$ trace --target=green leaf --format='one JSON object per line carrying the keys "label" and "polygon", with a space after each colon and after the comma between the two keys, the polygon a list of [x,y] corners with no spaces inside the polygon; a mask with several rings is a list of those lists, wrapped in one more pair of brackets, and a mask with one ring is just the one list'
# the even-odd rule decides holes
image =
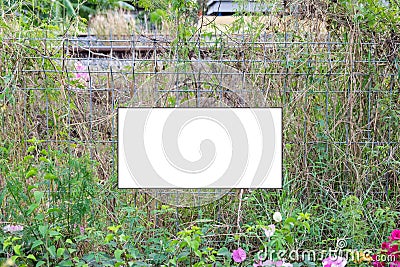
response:
{"label": "green leaf", "polygon": [[23,161],[29,161],[34,159],[34,156],[32,155],[28,155],[24,157]]}
{"label": "green leaf", "polygon": [[[79,9],[81,9],[79,10],[89,14],[92,14],[96,13],[96,9],[94,9],[84,5],[81,5]],[[74,104],[70,104],[70,108],[76,110],[77,110],[75,105]]]}
{"label": "green leaf", "polygon": [[42,213],[38,214],[35,216],[35,220],[42,221],[46,218],[45,217],[44,214],[40,214]]}
{"label": "green leaf", "polygon": [[68,0],[63,0],[62,2],[68,13],[68,15],[70,15],[72,17],[76,17],[76,13],[71,2]]}
{"label": "green leaf", "polygon": [[52,258],[56,258],[56,249],[54,245],[51,246],[47,248],[47,249],[50,254],[50,255]]}
{"label": "green leaf", "polygon": [[31,137],[33,138],[27,140],[27,142],[32,143],[37,143],[37,139],[35,137]]}
{"label": "green leaf", "polygon": [[116,225],[118,226],[109,226],[107,229],[115,233],[117,233],[117,232],[121,227],[121,225]]}
{"label": "green leaf", "polygon": [[69,255],[70,254],[72,254],[78,250],[72,248],[68,248]]}
{"label": "green leaf", "polygon": [[47,234],[48,230],[48,226],[44,225],[40,225],[39,227],[39,231],[44,238]]}
{"label": "green leaf", "polygon": [[293,244],[294,240],[292,236],[288,235],[284,238],[286,238],[287,243],[292,244]]}
{"label": "green leaf", "polygon": [[[136,261],[135,260],[134,265],[129,265],[132,266],[136,266],[134,267],[139,266],[147,266],[145,267],[152,266],[144,262],[140,261]],[[168,261],[171,263],[172,263],[173,260]]]}
{"label": "green leaf", "polygon": [[154,7],[154,3],[150,0],[138,0],[138,5],[146,10],[146,11],[152,9]]}
{"label": "green leaf", "polygon": [[45,157],[41,156],[40,158],[39,156],[39,161],[49,163],[51,163],[51,161]]}
{"label": "green leaf", "polygon": [[40,191],[35,191],[34,194],[35,201],[38,205],[40,203],[42,198],[44,195],[44,193]]}
{"label": "green leaf", "polygon": [[292,225],[294,226],[296,224],[297,220],[296,219],[292,217],[288,217],[285,221],[285,224]]}
{"label": "green leaf", "polygon": [[29,192],[33,189],[37,188],[37,186],[32,185],[28,185],[27,190],[28,188],[28,192]]}
{"label": "green leaf", "polygon": [[231,258],[231,252],[225,247],[223,247],[219,249],[217,253],[217,255],[223,256],[227,258]]}
{"label": "green leaf", "polygon": [[57,258],[59,258],[64,255],[65,249],[66,248],[58,248],[57,251]]}
{"label": "green leaf", "polygon": [[57,236],[61,236],[61,233],[57,231],[53,230],[50,230],[49,232],[49,236],[53,237]]}
{"label": "green leaf", "polygon": [[47,173],[44,175],[44,179],[47,180],[53,180],[57,179],[57,176],[53,174],[49,173]]}
{"label": "green leaf", "polygon": [[12,245],[12,243],[9,239],[5,239],[7,240],[4,240],[3,244],[3,248],[2,248],[4,252],[6,248]]}
{"label": "green leaf", "polygon": [[17,254],[19,257],[21,254],[21,250],[20,252],[21,246],[22,245],[15,245],[13,248],[13,249],[16,255]]}
{"label": "green leaf", "polygon": [[60,212],[61,214],[62,210],[59,208],[51,208],[47,210],[47,213],[51,213]]}
{"label": "green leaf", "polygon": [[29,146],[27,152],[30,153],[36,150],[36,146]]}
{"label": "green leaf", "polygon": [[25,177],[27,179],[31,177],[36,175],[37,173],[37,169],[35,168],[30,169],[26,174]]}
{"label": "green leaf", "polygon": [[194,252],[200,259],[202,256],[202,252],[199,250],[195,250]]}
{"label": "green leaf", "polygon": [[30,205],[27,212],[27,215],[30,215],[35,209],[39,207],[39,205],[35,203],[34,203]]}
{"label": "green leaf", "polygon": [[200,243],[196,240],[192,240],[190,243],[190,247],[194,250],[198,250]]}
{"label": "green leaf", "polygon": [[65,261],[61,261],[57,266],[74,266],[73,262],[70,260],[63,260]]}
{"label": "green leaf", "polygon": [[114,237],[114,235],[112,234],[108,234],[105,238],[105,242],[107,243],[111,241]]}
{"label": "green leaf", "polygon": [[122,255],[124,251],[122,250],[117,249],[116,251],[115,249],[114,256],[117,261],[121,261],[121,255]]}
{"label": "green leaf", "polygon": [[37,261],[36,257],[32,254],[29,254],[27,257],[27,259],[31,259],[35,261]]}
{"label": "green leaf", "polygon": [[37,262],[36,267],[39,267],[45,264],[47,262],[42,261],[38,261],[40,262]]}
{"label": "green leaf", "polygon": [[34,241],[31,248],[32,250],[39,246],[44,244],[43,241],[39,240],[35,240],[37,241]]}
{"label": "green leaf", "polygon": [[303,224],[306,228],[309,233],[310,230],[310,226],[308,222],[303,222]]}
{"label": "green leaf", "polygon": [[187,236],[183,238],[184,242],[185,240],[187,244],[190,244],[191,240],[191,237],[189,236]]}

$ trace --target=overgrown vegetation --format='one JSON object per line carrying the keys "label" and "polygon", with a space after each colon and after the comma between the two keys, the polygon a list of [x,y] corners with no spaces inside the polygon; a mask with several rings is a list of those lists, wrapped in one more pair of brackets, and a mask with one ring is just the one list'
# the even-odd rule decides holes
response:
{"label": "overgrown vegetation", "polygon": [[[102,266],[220,266],[261,264],[257,252],[262,251],[335,249],[344,240],[347,248],[360,250],[380,248],[383,241],[392,233],[391,247],[398,243],[396,228],[400,227],[399,149],[400,131],[400,76],[398,55],[400,12],[397,1],[382,2],[370,0],[355,1],[305,1],[301,3],[271,3],[271,14],[245,17],[239,11],[236,21],[225,27],[208,22],[198,28],[196,18],[203,3],[176,0],[127,2],[117,1],[3,1],[1,5],[0,38],[0,192],[0,263],[9,266]],[[118,106],[139,105],[138,94],[144,96],[157,85],[161,91],[157,105],[173,106],[199,97],[198,89],[205,89],[201,96],[221,100],[232,106],[242,105],[235,91],[240,91],[243,76],[198,75],[198,80],[186,70],[215,68],[215,61],[220,71],[245,73],[250,93],[239,95],[251,106],[282,106],[284,114],[284,188],[280,190],[250,190],[234,191],[215,202],[196,208],[173,207],[159,202],[143,192],[116,189],[116,110]],[[132,64],[132,55],[125,55],[126,65],[112,55],[105,71],[95,60],[88,62],[67,50],[70,40],[57,38],[85,31],[87,20],[81,18],[105,9],[129,5],[145,7],[151,21],[170,35],[171,39],[163,40],[161,53],[136,58]],[[118,37],[130,46],[128,33],[135,30],[135,37],[143,35],[138,27],[127,27]],[[303,257],[299,257],[291,262],[294,266],[314,266],[322,263]],[[183,84],[179,92],[169,91],[178,79],[169,78],[168,73],[178,73]],[[369,261],[349,261],[347,265],[363,265]],[[273,261],[282,260],[282,255],[272,253]],[[214,88],[229,88],[222,94]],[[245,260],[239,247],[248,254]],[[279,210],[281,218],[272,215]]]}

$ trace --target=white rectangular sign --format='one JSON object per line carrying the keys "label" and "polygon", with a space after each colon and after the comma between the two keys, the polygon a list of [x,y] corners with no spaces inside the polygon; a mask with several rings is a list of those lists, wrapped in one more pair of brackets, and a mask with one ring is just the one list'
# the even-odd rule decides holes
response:
{"label": "white rectangular sign", "polygon": [[282,188],[282,108],[118,108],[118,188],[168,188],[172,189],[181,188]]}

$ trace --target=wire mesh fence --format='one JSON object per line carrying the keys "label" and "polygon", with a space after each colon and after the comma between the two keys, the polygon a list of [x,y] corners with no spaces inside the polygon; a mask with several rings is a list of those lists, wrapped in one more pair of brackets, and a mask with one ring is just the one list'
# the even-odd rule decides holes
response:
{"label": "wire mesh fence", "polygon": [[[373,197],[384,198],[399,194],[398,181],[400,169],[399,148],[400,94],[397,44],[388,52],[386,43],[379,42],[337,41],[327,33],[303,39],[289,32],[280,33],[262,32],[256,35],[242,34],[197,34],[189,39],[179,40],[163,35],[130,35],[115,39],[111,36],[86,36],[55,38],[30,38],[4,41],[17,44],[31,52],[19,55],[23,60],[20,75],[21,85],[2,89],[2,139],[11,139],[26,147],[30,145],[23,141],[35,137],[43,147],[59,148],[78,158],[87,155],[98,163],[96,169],[100,182],[111,181],[109,188],[117,187],[117,131],[116,116],[118,107],[207,107],[219,100],[231,107],[283,107],[283,124],[284,178],[286,185],[306,202],[316,198],[332,199],[332,195],[369,194]],[[157,190],[158,199],[175,202],[178,206],[193,200],[200,205],[210,202],[207,196],[220,197],[228,192],[199,190]],[[138,193],[131,190],[122,191],[123,199],[112,190],[105,188],[104,193],[109,196],[110,215],[116,200],[138,206]],[[49,196],[62,189],[48,184]],[[232,191],[227,198],[237,198]],[[225,221],[218,212],[218,221]],[[227,204],[221,200],[220,208]]]}

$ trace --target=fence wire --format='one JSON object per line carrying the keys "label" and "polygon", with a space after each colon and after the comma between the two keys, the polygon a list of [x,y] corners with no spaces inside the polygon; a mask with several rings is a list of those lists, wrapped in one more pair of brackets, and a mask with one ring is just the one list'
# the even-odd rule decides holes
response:
{"label": "fence wire", "polygon": [[[13,126],[3,122],[3,137],[10,133],[19,142],[35,137],[50,147],[68,148],[70,154],[78,158],[87,154],[98,163],[96,169],[101,181],[117,181],[117,130],[116,113],[118,107],[157,106],[161,107],[192,106],[198,107],[210,105],[199,100],[204,98],[221,101],[232,107],[283,107],[284,182],[305,201],[319,196],[327,199],[336,194],[371,194],[375,197],[387,198],[399,192],[398,183],[400,168],[399,150],[400,92],[397,50],[392,53],[385,52],[385,44],[378,42],[347,42],[332,40],[329,34],[318,39],[297,41],[295,35],[264,32],[256,36],[243,34],[231,35],[224,33],[194,36],[189,40],[178,40],[162,35],[131,35],[114,39],[110,36],[86,36],[55,38],[29,38],[18,41],[32,52],[24,55],[24,63],[22,67],[22,83],[15,90],[24,117]],[[206,195],[215,196],[218,192],[201,190],[181,191],[159,190],[160,200],[172,199],[178,204],[185,199],[195,200],[200,205],[207,200]],[[104,191],[111,196],[109,206],[114,206],[117,197],[110,191]],[[127,202],[135,206],[137,200],[134,196]],[[137,196],[133,190],[127,190],[123,194]],[[12,132],[22,126],[24,133]],[[2,117],[14,116],[12,111]],[[57,188],[49,188],[52,193]]]}

